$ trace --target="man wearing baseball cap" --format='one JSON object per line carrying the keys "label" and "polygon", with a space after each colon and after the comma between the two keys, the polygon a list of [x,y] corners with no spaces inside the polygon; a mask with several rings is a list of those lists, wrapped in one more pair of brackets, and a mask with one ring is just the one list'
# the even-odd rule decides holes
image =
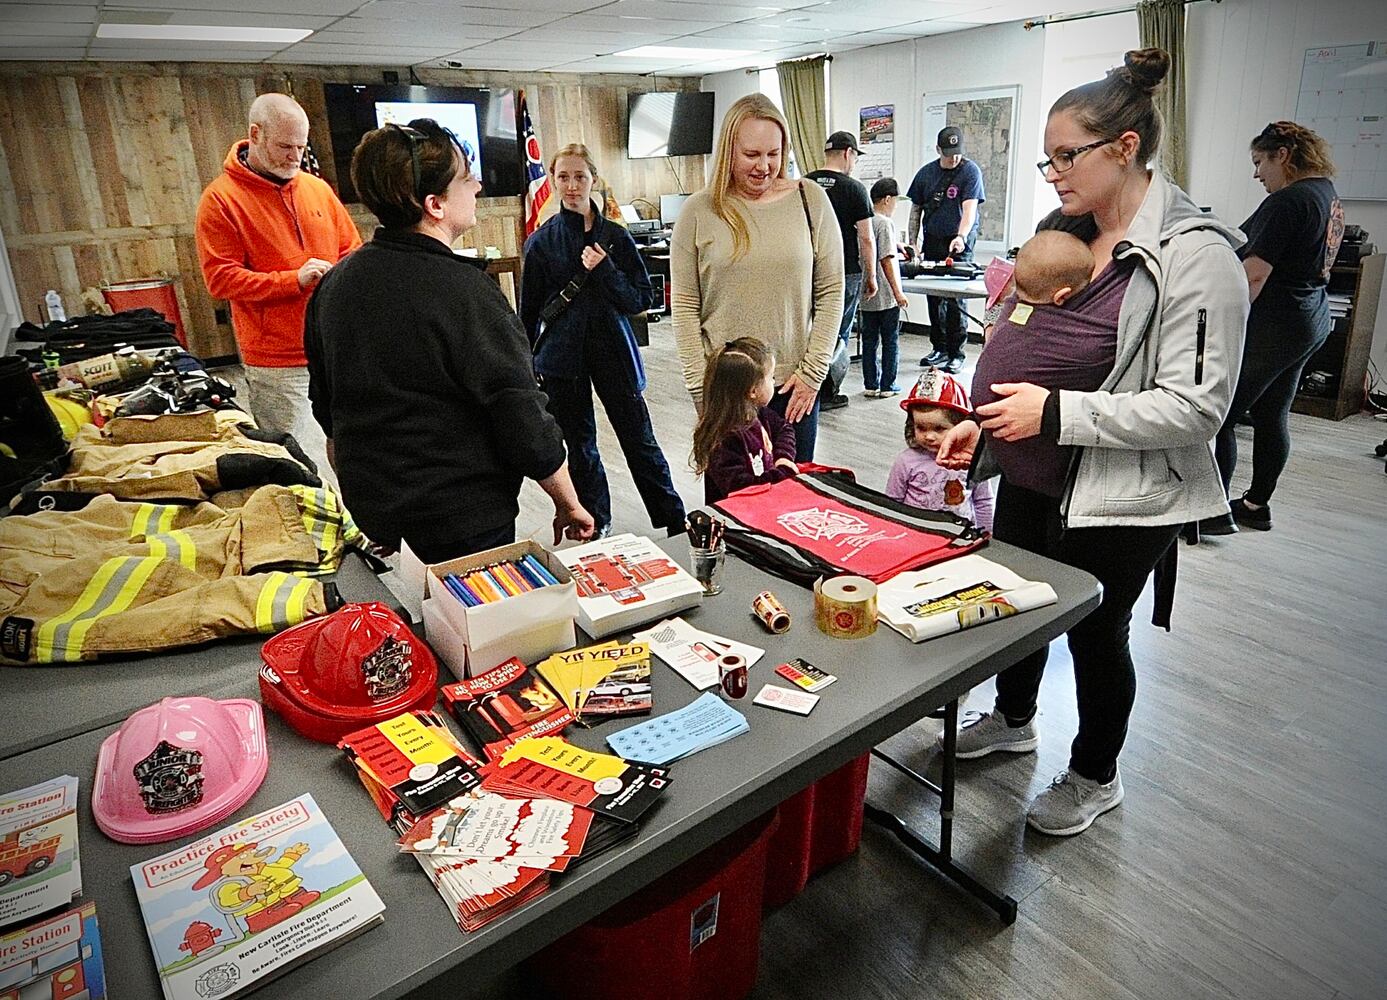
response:
{"label": "man wearing baseball cap", "polygon": [[[938,133],[936,146],[939,158],[921,167],[910,185],[908,196],[912,203],[908,239],[926,260],[940,260],[951,256],[955,261],[971,259],[980,223],[979,207],[985,199],[982,172],[976,163],[964,157],[964,139],[961,130],[954,126],[947,126]],[[963,368],[966,319],[959,299],[927,296],[933,351],[920,361],[921,366],[939,367],[956,375]]]}
{"label": "man wearing baseball cap", "polygon": [[[876,291],[875,253],[872,223],[873,208],[866,187],[850,176],[860,153],[857,137],[846,131],[835,131],[825,140],[825,168],[804,175],[825,190],[839,224],[843,240],[845,281],[844,307],[839,332],[840,342],[846,347],[860,299],[864,294],[870,298]],[[831,371],[820,390],[820,410],[834,409],[848,404],[847,396],[841,393],[841,378],[835,380]]]}

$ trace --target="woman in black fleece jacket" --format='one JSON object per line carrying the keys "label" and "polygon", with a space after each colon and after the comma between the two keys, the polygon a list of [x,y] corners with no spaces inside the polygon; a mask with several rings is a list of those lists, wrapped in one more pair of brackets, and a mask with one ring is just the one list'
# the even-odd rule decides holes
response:
{"label": "woman in black fleece jacket", "polygon": [[389,125],[366,134],[353,155],[352,178],[358,194],[382,223],[372,241],[339,263],[323,278],[309,303],[304,331],[313,413],[328,437],[328,453],[347,505],[361,529],[376,542],[397,548],[402,538],[424,562],[438,562],[512,541],[522,479],[534,478],[555,502],[554,537],[590,538],[594,521],[579,502],[568,474],[563,438],[534,379],[529,345],[517,317],[479,262],[453,254],[452,243],[475,223],[480,180],[471,172],[471,150],[430,119],[418,119],[405,126]]}

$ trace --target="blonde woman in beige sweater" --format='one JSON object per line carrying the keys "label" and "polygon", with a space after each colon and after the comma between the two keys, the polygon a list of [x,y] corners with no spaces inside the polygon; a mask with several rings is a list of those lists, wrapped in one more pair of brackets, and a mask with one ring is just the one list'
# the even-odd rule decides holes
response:
{"label": "blonde woman in beige sweater", "polygon": [[710,183],[686,201],[672,235],[670,305],[685,385],[700,409],[706,359],[725,343],[747,335],[761,340],[775,353],[775,393],[771,406],[795,426],[798,461],[812,461],[817,433],[819,386],[827,373],[842,312],[844,273],[840,232],[828,198],[819,186],[787,177],[788,128],[777,107],[761,93],[734,102],[723,121]]}

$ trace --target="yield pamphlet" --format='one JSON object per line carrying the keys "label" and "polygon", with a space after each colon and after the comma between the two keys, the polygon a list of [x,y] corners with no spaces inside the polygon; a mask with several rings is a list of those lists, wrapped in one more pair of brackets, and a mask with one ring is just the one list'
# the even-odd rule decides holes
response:
{"label": "yield pamphlet", "polygon": [[900,573],[880,585],[878,593],[878,617],[913,642],[919,642],[966,629],[1057,602],[1057,595],[1049,583],[1026,580],[1004,566],[978,555],[967,555],[920,570]]}
{"label": "yield pamphlet", "polygon": [[102,1000],[107,996],[101,946],[95,903],[89,901],[73,909],[0,934],[0,998],[11,1000]]}
{"label": "yield pamphlet", "polygon": [[[26,788],[0,795],[0,927],[28,920],[40,914],[71,903],[82,890],[76,817],[78,778],[63,776]],[[6,984],[0,979],[0,990]]]}
{"label": "yield pamphlet", "polygon": [[703,596],[702,586],[650,539],[630,534],[621,534],[555,552],[575,580],[579,609],[579,624],[588,635],[598,638],[624,631],[700,604]]}
{"label": "yield pamphlet", "polygon": [[306,794],[130,869],[166,1000],[202,1000],[235,996],[379,924],[385,907],[310,795]]}
{"label": "yield pamphlet", "polygon": [[699,630],[681,618],[677,617],[665,620],[647,630],[635,633],[634,638],[647,643],[655,654],[697,689],[704,690],[717,685],[720,681],[718,660],[722,655],[733,654],[742,656],[750,668],[765,654],[763,649]]}
{"label": "yield pamphlet", "polygon": [[653,707],[649,645],[643,642],[624,644],[608,643],[553,654],[537,665],[535,670],[553,687],[575,715],[584,723],[605,718],[648,713]]}
{"label": "yield pamphlet", "polygon": [[685,707],[612,734],[607,739],[608,745],[621,757],[654,765],[661,766],[727,741],[750,730],[745,716],[711,693],[706,693]]}
{"label": "yield pamphlet", "polygon": [[574,715],[546,682],[517,659],[511,658],[492,670],[471,679],[445,685],[441,690],[445,703],[466,732],[483,749],[487,759],[494,759],[519,738],[560,733],[574,719]]}
{"label": "yield pamphlet", "polygon": [[484,765],[481,770],[484,789],[502,794],[550,798],[583,806],[603,816],[628,823],[636,821],[659,797],[670,781],[668,771],[658,767],[645,767],[608,754],[584,750],[556,737],[521,739],[499,759]]}

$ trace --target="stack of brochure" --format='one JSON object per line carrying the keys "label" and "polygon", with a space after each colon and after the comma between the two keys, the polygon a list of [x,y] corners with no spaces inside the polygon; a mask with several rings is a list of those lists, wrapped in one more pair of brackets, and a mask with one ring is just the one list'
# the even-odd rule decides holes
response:
{"label": "stack of brochure", "polygon": [[694,577],[676,563],[650,539],[630,534],[620,534],[555,552],[572,576],[577,588],[580,627],[590,636],[598,638],[624,631],[700,604],[704,590]]}
{"label": "stack of brochure", "polygon": [[519,738],[561,733],[574,719],[574,715],[548,684],[518,659],[512,658],[495,668],[471,679],[445,685],[441,691],[446,705],[470,737],[481,747],[488,760],[498,757]]}
{"label": "stack of brochure", "polygon": [[78,779],[72,776],[61,776],[27,788],[0,795],[0,927],[11,925],[72,902],[82,891],[76,811],[77,807]]}
{"label": "stack of brochure", "polygon": [[599,645],[556,653],[536,665],[536,671],[550,684],[577,719],[585,724],[613,717],[650,713],[653,706],[649,645],[643,642],[622,645],[613,641]]}
{"label": "stack of brochure", "polygon": [[306,794],[129,869],[167,1000],[201,1000],[241,994],[381,923],[385,906],[351,857],[310,794]]}
{"label": "stack of brochure", "polygon": [[399,840],[401,850],[414,854],[465,930],[475,930],[541,894],[549,885],[549,873],[565,871],[581,854],[595,817],[591,811],[568,803],[545,799],[509,798],[479,790],[456,799],[417,822]]}
{"label": "stack of brochure", "polygon": [[750,730],[745,716],[711,693],[705,693],[686,707],[612,734],[607,739],[609,746],[621,757],[658,766],[663,766],[690,755],[725,742]]}

